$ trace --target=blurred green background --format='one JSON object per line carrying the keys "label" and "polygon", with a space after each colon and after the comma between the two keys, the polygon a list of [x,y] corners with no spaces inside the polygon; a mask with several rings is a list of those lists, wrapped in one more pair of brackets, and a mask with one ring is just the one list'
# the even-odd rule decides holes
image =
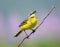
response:
{"label": "blurred green background", "polygon": [[[50,15],[41,26],[41,27],[38,28],[35,33],[30,36],[30,39],[26,39],[20,47],[60,47],[60,0],[0,0],[0,47],[16,47],[20,40],[20,43],[25,36],[26,36],[25,33],[22,33],[19,37],[15,38],[14,39],[14,35],[18,32],[19,27],[18,27],[21,22],[31,13],[29,12],[36,10],[37,12],[38,23],[37,26],[48,13],[54,4],[56,7],[55,9]],[[29,33],[28,34],[32,31],[29,30],[25,32]]]}

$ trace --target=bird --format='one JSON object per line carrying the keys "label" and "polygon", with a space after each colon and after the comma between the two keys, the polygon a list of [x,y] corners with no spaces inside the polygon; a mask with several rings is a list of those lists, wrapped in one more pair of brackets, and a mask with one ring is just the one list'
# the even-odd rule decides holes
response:
{"label": "bird", "polygon": [[25,31],[26,30],[32,30],[37,24],[37,19],[36,14],[36,10],[32,12],[31,12],[27,18],[19,25],[19,32],[18,33],[14,35],[14,37],[18,37],[22,32],[25,32],[26,34],[27,36],[27,33]]}

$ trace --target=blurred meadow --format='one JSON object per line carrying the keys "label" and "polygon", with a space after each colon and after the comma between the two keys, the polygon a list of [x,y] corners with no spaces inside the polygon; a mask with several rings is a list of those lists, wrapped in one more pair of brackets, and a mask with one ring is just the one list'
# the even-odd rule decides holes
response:
{"label": "blurred meadow", "polygon": [[[38,20],[38,24],[37,24],[38,26],[39,22],[40,24],[43,19],[48,13],[54,4],[56,7],[52,13],[50,15],[44,22],[36,31],[36,32],[29,37],[31,39],[26,39],[20,47],[60,47],[60,0],[0,0],[0,47],[16,47],[18,43],[22,41],[22,40],[26,35],[24,32],[16,38],[14,38],[14,35],[18,32],[19,28],[20,27],[18,27],[21,22],[30,14],[30,12],[35,10],[38,12],[36,13]],[[29,34],[31,31],[32,30],[29,30],[25,31]]]}

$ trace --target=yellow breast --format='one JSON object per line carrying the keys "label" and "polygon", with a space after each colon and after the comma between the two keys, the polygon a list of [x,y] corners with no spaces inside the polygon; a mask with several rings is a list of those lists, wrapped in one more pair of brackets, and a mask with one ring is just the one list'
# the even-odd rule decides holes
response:
{"label": "yellow breast", "polygon": [[33,16],[32,14],[31,18],[30,16],[26,22],[27,23],[23,25],[19,28],[22,30],[26,30],[31,29],[35,27],[37,23],[37,19],[34,14]]}

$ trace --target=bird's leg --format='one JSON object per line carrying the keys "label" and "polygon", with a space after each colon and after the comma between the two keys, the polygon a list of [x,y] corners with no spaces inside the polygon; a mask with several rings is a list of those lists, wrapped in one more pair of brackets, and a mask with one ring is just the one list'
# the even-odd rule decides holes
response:
{"label": "bird's leg", "polygon": [[[27,36],[29,35],[25,32],[27,31],[24,31]],[[26,38],[29,39],[29,37]]]}

